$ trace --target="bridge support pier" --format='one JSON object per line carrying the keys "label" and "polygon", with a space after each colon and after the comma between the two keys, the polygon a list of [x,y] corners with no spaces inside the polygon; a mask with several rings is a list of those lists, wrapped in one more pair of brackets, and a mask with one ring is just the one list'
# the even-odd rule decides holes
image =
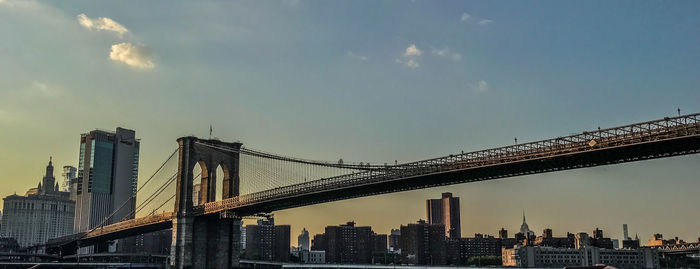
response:
{"label": "bridge support pier", "polygon": [[171,251],[171,262],[175,268],[181,269],[182,268],[191,268],[192,263],[193,241],[193,237],[194,217],[179,217],[173,220],[172,236]]}
{"label": "bridge support pier", "polygon": [[179,269],[230,268],[235,268],[239,266],[241,238],[241,221],[236,219],[222,219],[210,217],[186,217],[173,220],[173,243],[171,249],[171,260],[174,267]]}
{"label": "bridge support pier", "polygon": [[235,268],[239,266],[240,246],[240,230],[241,220],[235,219],[221,219],[213,217],[187,217],[183,218],[179,218],[173,221],[173,238],[171,250],[171,260],[175,268],[183,269]]}

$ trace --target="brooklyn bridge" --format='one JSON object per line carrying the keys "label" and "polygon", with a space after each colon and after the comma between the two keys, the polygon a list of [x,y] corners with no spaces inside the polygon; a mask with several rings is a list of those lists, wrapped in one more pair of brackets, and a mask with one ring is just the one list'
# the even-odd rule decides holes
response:
{"label": "brooklyn bridge", "polygon": [[[189,136],[177,139],[177,147],[156,171],[138,188],[137,195],[140,202],[131,214],[135,218],[121,221],[108,218],[100,225],[88,231],[52,240],[45,245],[37,246],[50,254],[64,256],[73,255],[80,248],[131,236],[172,228],[171,263],[177,268],[231,268],[238,265],[240,233],[238,226],[243,218],[285,209],[340,200],[454,184],[645,160],[698,153],[700,149],[700,114],[690,114],[610,128],[592,130],[572,135],[470,152],[455,153],[440,157],[405,163],[357,163],[340,161],[321,161],[285,156],[251,149],[238,142],[226,142]],[[198,197],[193,196],[194,183],[199,181],[201,188]],[[222,169],[221,178],[217,179],[217,169]]]}

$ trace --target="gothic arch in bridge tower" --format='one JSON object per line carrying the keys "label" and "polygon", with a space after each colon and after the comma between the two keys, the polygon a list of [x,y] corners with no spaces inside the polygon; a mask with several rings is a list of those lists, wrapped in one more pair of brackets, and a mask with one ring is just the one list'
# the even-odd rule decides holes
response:
{"label": "gothic arch in bridge tower", "polygon": [[[217,191],[221,193],[221,199],[231,198],[239,195],[240,178],[239,175],[239,151],[242,144],[237,142],[231,143],[214,140],[201,139],[194,137],[183,137],[178,139],[179,149],[179,169],[177,177],[177,188],[175,208],[175,212],[179,215],[186,215],[190,213],[193,207],[193,201],[197,198],[193,196],[195,178],[200,177],[199,204],[216,201]],[[217,170],[219,170],[222,178],[217,185]],[[201,176],[194,173],[197,166],[201,168]]]}
{"label": "gothic arch in bridge tower", "polygon": [[[215,180],[212,182],[215,182],[215,193],[212,197],[216,201],[221,200],[228,195],[224,193],[228,188],[226,184],[230,184],[231,180],[229,175],[228,169],[224,163],[219,163],[214,170],[213,175],[215,176]],[[222,190],[218,191],[216,189],[217,186]]]}
{"label": "gothic arch in bridge tower", "polygon": [[206,172],[203,173],[203,169],[205,169],[203,162],[198,162],[198,164],[194,166],[192,171],[193,179],[193,206],[195,206],[201,204],[201,197],[200,193],[201,179],[202,174],[206,174]]}

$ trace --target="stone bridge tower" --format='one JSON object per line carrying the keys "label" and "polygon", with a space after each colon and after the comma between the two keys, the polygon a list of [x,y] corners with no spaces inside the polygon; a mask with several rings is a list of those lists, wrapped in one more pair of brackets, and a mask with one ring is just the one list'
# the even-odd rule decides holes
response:
{"label": "stone bridge tower", "polygon": [[217,190],[216,181],[216,167],[221,166],[224,173],[223,183],[221,187],[222,199],[234,197],[239,195],[239,151],[242,143],[229,143],[216,140],[207,140],[189,136],[177,139],[179,146],[179,162],[174,212],[176,216],[173,221],[171,255],[171,262],[175,268],[235,268],[239,265],[240,242],[240,219],[220,217],[220,215],[210,216],[197,215],[193,207],[193,180],[198,175],[193,175],[193,170],[197,164],[201,167],[201,198],[200,203],[214,202]]}

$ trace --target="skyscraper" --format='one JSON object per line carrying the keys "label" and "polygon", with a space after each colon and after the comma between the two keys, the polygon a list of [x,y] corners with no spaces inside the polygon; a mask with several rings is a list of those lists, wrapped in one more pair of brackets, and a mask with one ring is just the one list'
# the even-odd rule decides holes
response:
{"label": "skyscraper", "polygon": [[298,247],[302,250],[309,251],[309,234],[308,232],[304,227],[301,233],[298,237]]}
{"label": "skyscraper", "polygon": [[520,233],[522,233],[526,238],[529,236],[535,234],[529,228],[528,224],[526,222],[525,213],[523,210],[523,223],[521,224]]}
{"label": "skyscraper", "polygon": [[139,157],[139,141],[135,136],[135,131],[121,128],[117,128],[115,132],[96,130],[81,135],[80,142],[80,148],[79,163],[76,190],[76,210],[74,222],[74,228],[76,232],[86,231],[101,224],[109,224],[134,217],[135,201],[132,197],[136,195]]}
{"label": "skyscraper", "polygon": [[77,197],[77,168],[70,166],[64,166],[62,175],[63,177],[63,182],[61,186],[61,191],[69,192],[69,196],[72,201],[76,201]]}
{"label": "skyscraper", "polygon": [[628,226],[627,224],[623,224],[623,240],[628,240],[632,239],[628,236]]}
{"label": "skyscraper", "polygon": [[443,224],[445,227],[445,236],[452,238],[461,238],[461,232],[460,211],[459,202],[459,197],[452,197],[452,193],[446,192],[448,193],[442,193],[442,199],[432,199],[426,200],[426,207],[428,224]]}
{"label": "skyscraper", "polygon": [[63,175],[63,180],[60,185],[60,191],[66,192],[70,192],[71,183],[75,183],[75,181],[77,170],[75,167],[66,165],[67,166],[63,166],[63,170],[62,177]]}

